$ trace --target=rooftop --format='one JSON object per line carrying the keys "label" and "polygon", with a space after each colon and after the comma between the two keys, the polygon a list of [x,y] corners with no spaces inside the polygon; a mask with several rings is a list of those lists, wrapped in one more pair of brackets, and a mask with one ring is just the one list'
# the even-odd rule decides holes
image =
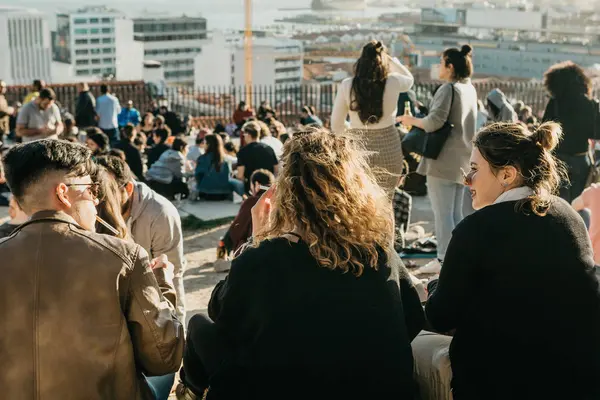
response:
{"label": "rooftop", "polygon": [[116,9],[111,8],[104,6],[85,6],[69,13],[74,14],[113,14],[122,15],[124,14],[120,11]]}
{"label": "rooftop", "polygon": [[135,18],[133,18],[134,22],[171,22],[192,21],[206,21],[206,18],[199,16],[195,17],[191,16],[188,16],[184,14],[184,15],[178,17],[172,16],[146,16]]}
{"label": "rooftop", "polygon": [[0,4],[0,14],[42,14],[41,12],[35,9],[31,8],[20,7],[8,6],[1,6]]}

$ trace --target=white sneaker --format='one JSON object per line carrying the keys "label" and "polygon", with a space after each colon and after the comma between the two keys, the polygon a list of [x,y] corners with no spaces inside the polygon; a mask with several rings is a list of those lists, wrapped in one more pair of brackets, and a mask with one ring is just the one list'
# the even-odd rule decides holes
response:
{"label": "white sneaker", "polygon": [[416,273],[419,274],[439,274],[441,271],[442,266],[439,260],[435,259],[425,265],[417,270]]}

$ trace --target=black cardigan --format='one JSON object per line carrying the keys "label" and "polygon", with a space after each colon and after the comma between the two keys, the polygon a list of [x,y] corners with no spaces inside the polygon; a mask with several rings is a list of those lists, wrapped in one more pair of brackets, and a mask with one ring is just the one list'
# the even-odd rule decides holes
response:
{"label": "black cardigan", "polygon": [[507,202],[489,206],[466,218],[454,231],[437,286],[426,304],[426,317],[436,330],[444,332],[455,330],[450,350],[455,400],[472,399],[600,399],[600,300],[590,240],[582,219],[561,199],[554,197],[548,214],[542,217],[515,210],[516,202]]}
{"label": "black cardigan", "polygon": [[209,314],[235,350],[211,383],[211,390],[217,398],[245,399],[249,398],[372,399],[411,399],[414,393],[413,361],[410,343],[423,327],[424,316],[418,295],[398,257],[394,257],[388,264],[384,256],[377,271],[367,267],[361,277],[319,266],[303,242],[295,243],[282,238],[262,243],[258,248],[247,250],[233,261],[229,277],[215,287],[209,306]]}

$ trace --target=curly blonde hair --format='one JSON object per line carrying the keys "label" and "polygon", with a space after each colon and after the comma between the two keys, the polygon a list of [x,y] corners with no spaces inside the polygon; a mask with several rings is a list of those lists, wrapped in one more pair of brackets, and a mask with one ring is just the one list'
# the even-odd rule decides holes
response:
{"label": "curly blonde hair", "polygon": [[311,253],[321,266],[331,269],[339,269],[361,277],[365,267],[377,268],[382,250],[386,252],[391,250],[393,226],[390,198],[377,183],[366,159],[367,153],[362,142],[349,134],[334,134],[322,129],[313,129],[308,131],[297,133],[285,143],[282,159],[283,168],[276,182],[276,188],[273,200],[273,209],[268,227],[255,240],[256,245],[265,240],[277,237],[293,231],[298,233],[307,244]]}

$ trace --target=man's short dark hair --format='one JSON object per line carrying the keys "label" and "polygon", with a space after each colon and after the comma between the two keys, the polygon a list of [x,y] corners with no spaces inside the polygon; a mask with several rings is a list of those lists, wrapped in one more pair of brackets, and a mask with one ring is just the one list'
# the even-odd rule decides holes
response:
{"label": "man's short dark hair", "polygon": [[131,140],[135,138],[136,134],[134,125],[130,123],[129,123],[124,127],[122,128],[121,133],[122,137],[128,141],[133,141]]}
{"label": "man's short dark hair", "polygon": [[7,183],[13,194],[20,204],[28,188],[42,178],[46,173],[59,171],[63,171],[66,175],[79,177],[89,175],[93,176],[96,171],[96,167],[91,158],[91,151],[83,145],[60,140],[46,139],[23,144],[16,145],[7,152],[3,160],[6,172]]}
{"label": "man's short dark hair", "polygon": [[104,84],[101,84],[100,87],[100,92],[103,94],[107,94],[109,90],[108,85]]}
{"label": "man's short dark hair", "polygon": [[251,185],[253,185],[257,182],[261,185],[269,187],[274,183],[275,179],[274,174],[268,170],[264,169],[255,170],[251,176],[250,181]]}
{"label": "man's short dark hair", "polygon": [[119,187],[123,187],[134,180],[134,176],[129,167],[127,163],[120,158],[115,156],[107,155],[109,156],[101,156],[96,158],[96,162],[100,165],[107,169],[114,177]]}
{"label": "man's short dark hair", "polygon": [[154,131],[154,134],[158,136],[160,139],[160,143],[164,143],[167,139],[169,136],[169,131],[168,131],[165,129],[158,129]]}
{"label": "man's short dark hair", "polygon": [[37,79],[33,81],[33,86],[36,90],[40,91],[39,90],[43,89],[44,85],[42,80]]}
{"label": "man's short dark hair", "polygon": [[87,135],[87,139],[91,140],[98,145],[100,152],[105,152],[109,151],[110,147],[110,141],[108,136],[103,132],[96,132]]}
{"label": "man's short dark hair", "polygon": [[182,151],[188,145],[186,141],[182,138],[180,137],[176,137],[178,138],[175,138],[171,146],[173,150],[178,151]]}
{"label": "man's short dark hair", "polygon": [[43,88],[39,93],[39,98],[41,99],[54,100],[56,99],[56,95],[54,91],[50,88]]}

